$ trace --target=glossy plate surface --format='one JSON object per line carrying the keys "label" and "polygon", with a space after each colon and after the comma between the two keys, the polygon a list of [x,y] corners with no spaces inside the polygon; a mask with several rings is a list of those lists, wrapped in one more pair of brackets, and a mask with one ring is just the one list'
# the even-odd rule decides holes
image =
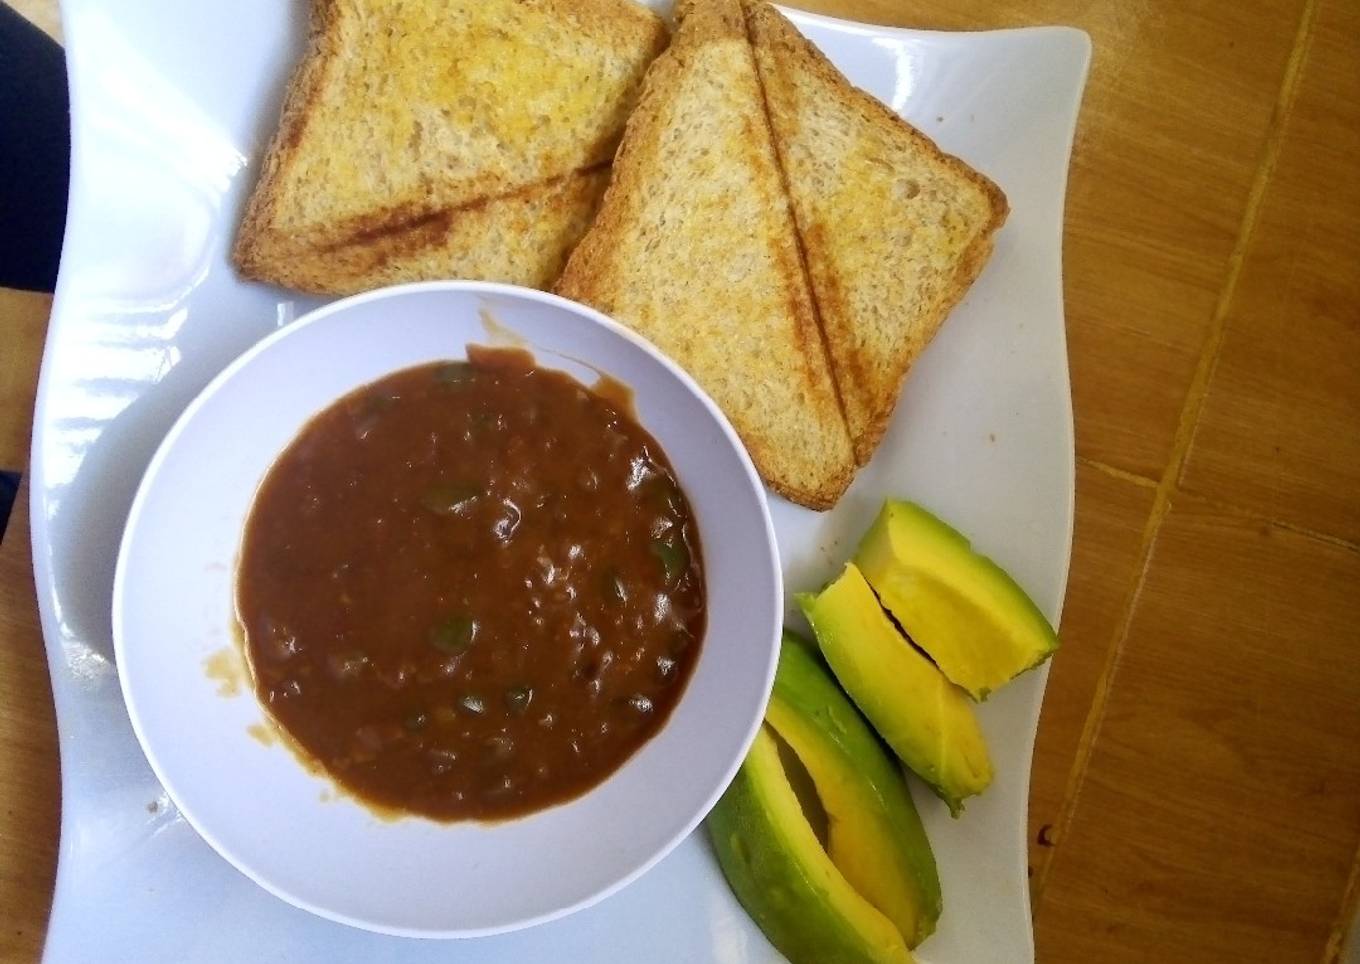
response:
{"label": "glossy plate surface", "polygon": [[[305,4],[264,0],[188,4],[172,0],[64,0],[73,112],[72,195],[63,262],[40,385],[32,466],[34,562],[61,736],[64,831],[47,953],[50,960],[514,961],[531,959],[762,962],[778,958],[727,890],[702,834],[695,834],[633,885],[588,911],[516,934],[449,944],[370,935],[296,910],[253,884],[216,855],[170,804],[136,743],[122,700],[112,651],[110,601],[118,544],[138,482],[162,437],[192,398],[240,352],[318,302],[235,280],[225,255],[262,146],[272,130],[285,79],[305,36]],[[1071,538],[1073,445],[1061,297],[1061,230],[1067,163],[1090,50],[1085,34],[1062,28],[954,34],[885,30],[799,14],[793,19],[850,77],[1002,185],[1013,211],[983,275],[911,374],[885,444],[834,512],[818,515],[772,500],[787,590],[814,588],[840,564],[886,495],[910,496],[942,514],[1015,575],[1054,621],[1060,612]],[[940,929],[916,954],[923,963],[1033,960],[1026,874],[1025,814],[1030,756],[1047,670],[1039,670],[992,697],[979,712],[997,767],[997,783],[958,820],[913,784],[941,869],[946,903]]]}

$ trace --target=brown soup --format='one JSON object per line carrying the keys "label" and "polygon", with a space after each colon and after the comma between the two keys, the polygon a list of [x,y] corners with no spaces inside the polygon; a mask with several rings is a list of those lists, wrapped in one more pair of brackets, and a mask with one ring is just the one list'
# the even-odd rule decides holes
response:
{"label": "brown soup", "polygon": [[467,362],[428,365],[395,373],[346,396],[313,418],[269,471],[256,496],[246,527],[237,580],[237,607],[256,693],[280,726],[344,788],[373,804],[445,820],[518,816],[574,797],[603,781],[660,728],[680,697],[697,657],[705,626],[705,589],[699,542],[690,507],[659,444],[616,403],[559,372],[535,368],[524,352],[481,349]]}

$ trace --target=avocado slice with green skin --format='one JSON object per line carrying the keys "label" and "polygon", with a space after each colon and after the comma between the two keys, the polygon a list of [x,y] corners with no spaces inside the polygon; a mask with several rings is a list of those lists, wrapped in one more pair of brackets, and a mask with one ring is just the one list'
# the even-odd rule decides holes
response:
{"label": "avocado slice with green skin", "polygon": [[985,742],[967,694],[944,677],[936,666],[904,638],[887,616],[855,563],[849,563],[840,577],[818,594],[799,594],[798,601],[813,628],[823,655],[840,684],[900,759],[939,795],[957,817],[966,797],[979,793],[990,784],[993,772]]}
{"label": "avocado slice with green skin", "polygon": [[964,536],[920,506],[906,501],[888,501],[858,547],[854,560],[882,602],[915,643],[926,652],[947,677],[979,701],[1023,671],[1039,665],[1059,647],[1053,627],[1021,587],[993,561],[973,550]]}
{"label": "avocado slice with green skin", "polygon": [[836,683],[810,643],[786,631],[766,721],[794,752],[811,777],[828,820],[828,854],[852,886],[896,925],[909,947],[915,947],[934,931],[941,909],[940,883],[933,853],[901,772],[858,711]]}
{"label": "avocado slice with green skin", "polygon": [[835,962],[874,964],[910,964],[912,957],[895,925],[855,890],[829,858],[805,816],[782,765],[774,735],[763,725],[734,781],[709,816],[707,826],[721,866],[734,893],[774,946],[795,964],[829,964]]}

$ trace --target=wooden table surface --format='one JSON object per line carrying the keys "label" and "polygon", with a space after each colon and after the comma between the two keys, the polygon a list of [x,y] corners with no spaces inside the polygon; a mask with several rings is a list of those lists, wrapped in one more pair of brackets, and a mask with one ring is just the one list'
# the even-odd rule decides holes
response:
{"label": "wooden table surface", "polygon": [[[1068,597],[1036,750],[1031,801],[1031,864],[1039,959],[1044,962],[1320,961],[1338,958],[1360,884],[1360,256],[1360,2],[1343,0],[814,0],[808,7],[872,22],[949,29],[1064,23],[1087,29],[1096,49],[1070,176],[1065,259],[1068,332],[1077,425],[1077,527]],[[41,946],[53,879],[59,805],[54,723],[33,594],[26,513],[20,506],[0,547],[0,946],[3,960],[32,958]],[[23,468],[47,298],[0,292],[0,467]],[[15,7],[51,31],[59,29],[53,0],[17,0]]]}

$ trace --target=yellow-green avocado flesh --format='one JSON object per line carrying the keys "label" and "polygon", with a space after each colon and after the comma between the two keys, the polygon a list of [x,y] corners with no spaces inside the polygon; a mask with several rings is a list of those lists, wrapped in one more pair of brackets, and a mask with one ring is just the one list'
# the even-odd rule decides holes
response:
{"label": "yellow-green avocado flesh", "polygon": [[993,771],[985,743],[971,703],[964,691],[947,680],[936,666],[905,639],[882,610],[875,595],[856,566],[850,562],[840,577],[818,594],[801,594],[797,598],[815,633],[822,652],[840,684],[897,756],[944,800],[956,817],[966,797],[979,793],[991,783]]}
{"label": "yellow-green avocado flesh", "polygon": [[941,910],[940,884],[934,857],[901,771],[854,706],[838,686],[810,643],[786,632],[766,721],[793,751],[810,776],[828,820],[827,849],[831,859],[853,887],[896,925],[909,947],[915,947],[933,932]]}
{"label": "yellow-green avocado flesh", "polygon": [[823,848],[807,818],[783,768],[774,735],[763,725],[734,781],[709,816],[707,826],[725,876],[737,897],[773,945],[795,964],[910,964],[912,958],[897,927],[850,885]]}
{"label": "yellow-green avocado flesh", "polygon": [[988,558],[974,551],[966,538],[920,506],[907,501],[888,501],[858,548],[854,560],[880,600],[905,631],[949,679],[979,701],[1023,671],[1042,663],[1059,645],[1052,626],[1021,587],[1008,574]]}

